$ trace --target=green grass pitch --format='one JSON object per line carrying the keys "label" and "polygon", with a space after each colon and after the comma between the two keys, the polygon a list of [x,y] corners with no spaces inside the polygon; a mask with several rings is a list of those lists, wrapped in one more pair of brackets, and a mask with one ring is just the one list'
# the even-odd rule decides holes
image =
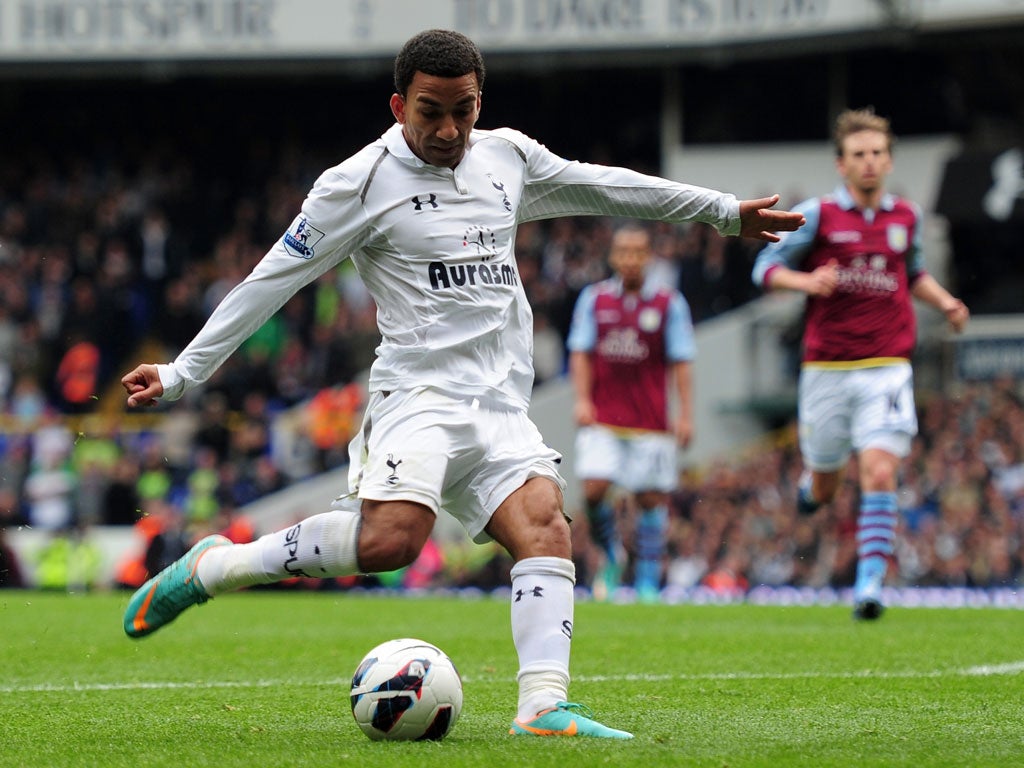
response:
{"label": "green grass pitch", "polygon": [[[893,608],[876,624],[853,623],[846,606],[804,607],[577,604],[570,698],[588,704],[603,722],[635,732],[634,741],[531,739],[506,735],[514,710],[516,661],[509,630],[509,605],[504,598],[408,597],[323,593],[252,592],[227,596],[189,611],[160,633],[139,641],[127,640],[119,626],[127,594],[61,595],[14,591],[0,593],[0,766],[124,766],[317,766],[462,768],[472,766],[706,766],[710,768],[753,766],[1024,766],[1024,610]],[[371,743],[353,722],[347,700],[349,679],[364,652],[385,639],[416,636],[441,646],[460,667],[466,696],[462,715],[449,737],[440,743]]]}

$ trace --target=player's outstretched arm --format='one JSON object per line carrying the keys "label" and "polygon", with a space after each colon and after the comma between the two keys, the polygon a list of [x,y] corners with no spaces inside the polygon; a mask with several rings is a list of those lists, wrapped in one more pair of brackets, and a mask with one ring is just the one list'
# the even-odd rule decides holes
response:
{"label": "player's outstretched arm", "polygon": [[127,403],[129,407],[148,406],[153,406],[157,404],[157,400],[164,392],[156,364],[142,364],[122,378],[121,382],[128,394]]}
{"label": "player's outstretched arm", "polygon": [[784,232],[793,231],[804,225],[805,221],[803,214],[796,212],[770,210],[778,203],[780,196],[776,194],[770,197],[740,201],[740,215],[741,225],[740,236],[775,242],[781,240],[775,232]]}

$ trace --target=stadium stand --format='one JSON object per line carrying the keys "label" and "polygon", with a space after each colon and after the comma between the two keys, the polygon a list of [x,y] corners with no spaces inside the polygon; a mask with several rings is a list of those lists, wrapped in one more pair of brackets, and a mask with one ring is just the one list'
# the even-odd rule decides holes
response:
{"label": "stadium stand", "polygon": [[[375,309],[350,268],[343,266],[300,292],[237,353],[195,398],[142,415],[125,413],[117,379],[133,360],[167,360],[189,340],[215,304],[283,231],[318,173],[390,121],[380,90],[388,75],[378,56],[359,63],[248,62],[228,72],[222,67],[95,69],[83,74],[59,65],[26,80],[8,56],[0,67],[0,107],[8,116],[0,175],[0,526],[4,547],[3,587],[43,583],[38,556],[53,537],[75,544],[107,531],[103,566],[64,582],[102,587],[137,584],[147,544],[163,530],[152,522],[182,514],[189,538],[215,528],[250,537],[261,532],[246,515],[247,505],[344,465],[344,441],[359,410],[359,381],[376,345]],[[870,103],[892,118],[901,135],[955,134],[964,149],[944,178],[938,208],[951,222],[952,276],[977,314],[1017,311],[1024,269],[1014,257],[1023,233],[1020,198],[1010,194],[1006,218],[996,221],[955,193],[978,167],[1020,144],[1024,94],[1019,76],[1024,34],[1018,20],[1003,27],[851,39],[831,51],[809,39],[794,49],[683,51],[673,58],[626,56],[617,68],[591,53],[521,68],[527,54],[495,56],[483,123],[517,125],[571,156],[657,170],[665,141],[708,146],[817,140],[823,144],[836,103]],[[920,398],[922,430],[902,480],[897,585],[1020,586],[1024,554],[1024,416],[1018,377],[965,380],[946,368]],[[851,581],[854,489],[818,517],[802,521],[793,515],[793,485],[800,469],[789,419],[773,417],[763,441],[685,468],[686,483],[676,499],[667,588],[687,589],[705,582],[757,586],[839,587]],[[538,316],[538,388],[562,378],[568,316],[580,287],[603,276],[610,221],[570,219],[521,227],[517,249],[520,273]],[[723,240],[702,226],[655,230],[660,273],[684,290],[699,324],[729,314],[755,298],[748,274],[754,253],[749,243]],[[446,568],[432,583],[497,583],[502,558],[490,550],[469,554],[453,541]],[[778,81],[806,77],[807,99],[776,109],[750,108],[764,99],[764,62]],[[681,84],[680,137],[662,135],[665,84]],[[325,406],[339,417],[310,431],[309,413]],[[628,110],[595,94],[629,91]],[[569,85],[586,97],[564,102]]]}

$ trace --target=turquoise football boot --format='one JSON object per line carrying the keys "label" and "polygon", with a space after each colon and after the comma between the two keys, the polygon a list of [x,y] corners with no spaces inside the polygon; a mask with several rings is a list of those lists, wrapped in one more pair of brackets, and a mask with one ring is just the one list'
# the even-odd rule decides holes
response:
{"label": "turquoise football boot", "polygon": [[617,739],[633,739],[633,734],[625,731],[613,729],[603,725],[592,719],[594,713],[587,706],[577,703],[559,702],[554,708],[542,711],[535,718],[525,723],[517,718],[512,724],[509,733],[513,735],[538,736],[557,736],[561,737],[580,736]]}
{"label": "turquoise football boot", "polygon": [[196,575],[196,568],[202,555],[213,547],[232,545],[231,541],[224,536],[212,535],[201,539],[183,556],[149,580],[133,594],[124,616],[124,629],[127,635],[134,638],[144,637],[172,621],[188,607],[206,602],[210,597]]}

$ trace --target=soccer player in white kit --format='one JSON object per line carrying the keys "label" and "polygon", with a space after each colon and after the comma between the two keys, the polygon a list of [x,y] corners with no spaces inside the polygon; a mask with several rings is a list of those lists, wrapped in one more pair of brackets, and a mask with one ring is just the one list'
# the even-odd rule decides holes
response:
{"label": "soccer player in white kit", "polygon": [[892,168],[890,122],[868,110],[846,110],[837,117],[835,134],[836,166],[843,182],[831,195],[809,199],[796,208],[806,215],[807,226],[762,250],[754,264],[753,281],[765,288],[798,290],[808,294],[803,356],[798,395],[800,446],[806,468],[799,487],[798,508],[808,514],[834,498],[851,452],[857,455],[861,500],[857,531],[858,561],[854,592],[854,618],[869,620],[879,619],[884,609],[881,592],[889,561],[893,554],[898,510],[896,497],[899,463],[909,452],[917,424],[910,359],[917,338],[912,296],[941,311],[952,328],[958,332],[970,318],[968,308],[924,270],[920,212],[916,205],[886,192],[884,182]]}
{"label": "soccer player in white kit", "polygon": [[570,643],[573,632],[574,569],[557,452],[548,447],[527,414],[532,385],[532,314],[519,278],[513,250],[517,225],[524,221],[579,214],[629,215],[671,221],[705,220],[725,234],[771,239],[804,223],[801,215],[771,209],[779,196],[751,201],[622,169],[567,161],[512,129],[476,130],[485,70],[480,50],[465,35],[432,29],[410,38],[395,59],[395,89],[389,104],[397,121],[383,136],[320,176],[288,230],[242,282],[226,295],[197,336],[170,364],[142,364],[123,377],[130,407],[152,404],[159,397],[174,400],[204,381],[297,290],[350,257],[376,303],[381,342],[368,379],[370,395],[361,429],[350,446],[350,488],[329,509],[252,543],[236,545],[219,536],[204,537],[183,558],[148,581],[131,597],[123,622],[127,635],[141,638],[173,620],[183,609],[235,589],[297,576],[328,577],[395,570],[413,562],[431,534],[438,508],[450,510],[475,541],[496,540],[513,556],[511,626],[519,661],[519,701],[510,732],[517,735],[631,738],[631,734],[599,724],[586,707],[568,701]]}

